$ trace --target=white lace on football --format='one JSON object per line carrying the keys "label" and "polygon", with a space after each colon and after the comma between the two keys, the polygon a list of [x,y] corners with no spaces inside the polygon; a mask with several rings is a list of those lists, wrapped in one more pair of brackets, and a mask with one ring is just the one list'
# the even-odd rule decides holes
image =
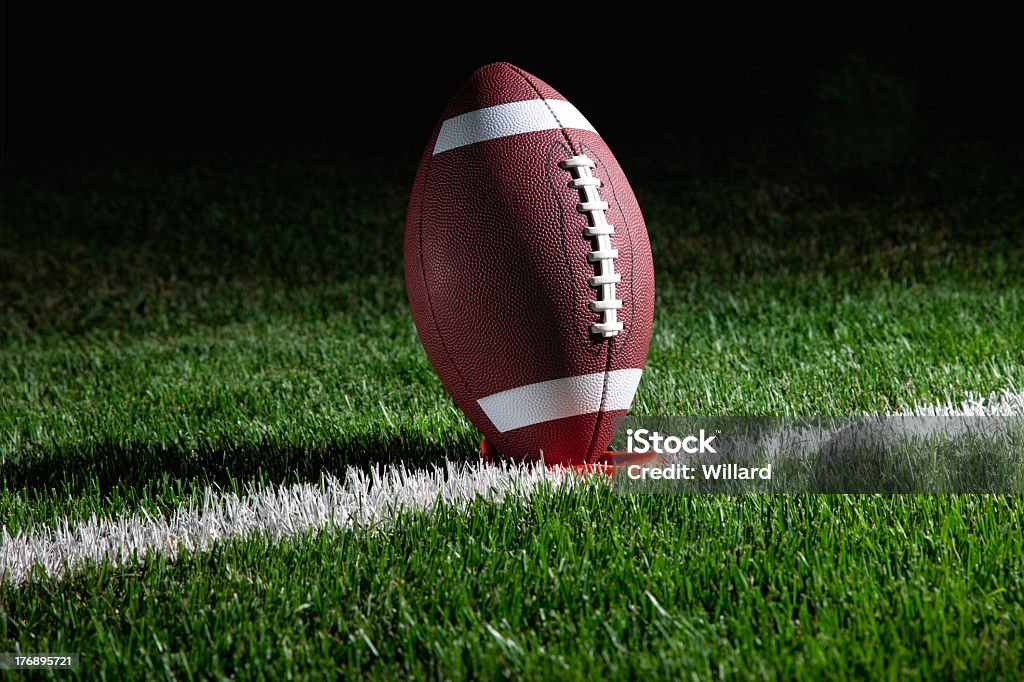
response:
{"label": "white lace on football", "polygon": [[566,170],[573,176],[567,187],[578,190],[581,201],[577,205],[577,211],[588,217],[588,226],[582,233],[592,239],[593,249],[588,255],[588,261],[595,264],[596,275],[588,279],[588,285],[596,290],[596,299],[587,306],[592,311],[600,314],[601,320],[590,327],[591,332],[607,338],[615,336],[623,329],[623,324],[617,320],[617,310],[622,307],[622,301],[616,298],[616,285],[621,279],[621,275],[614,272],[614,260],[618,255],[618,250],[612,248],[610,237],[614,232],[614,226],[606,221],[605,212],[610,204],[601,200],[597,189],[602,186],[602,181],[591,173],[596,163],[585,155],[577,155],[559,163],[560,167]]}

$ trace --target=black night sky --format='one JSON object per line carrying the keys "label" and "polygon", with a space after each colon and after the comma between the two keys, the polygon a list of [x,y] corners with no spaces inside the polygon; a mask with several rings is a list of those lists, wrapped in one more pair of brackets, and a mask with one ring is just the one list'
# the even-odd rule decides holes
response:
{"label": "black night sky", "polygon": [[330,145],[365,154],[418,152],[449,95],[474,68],[497,59],[514,62],[553,85],[575,103],[610,141],[625,143],[664,133],[725,140],[735,135],[785,129],[805,119],[820,101],[824,77],[855,61],[871,72],[893,75],[914,105],[914,125],[930,136],[972,135],[1019,143],[1018,62],[1010,23],[997,18],[892,16],[851,9],[824,16],[803,15],[743,17],[741,12],[669,21],[659,18],[599,21],[594,16],[562,30],[554,20],[522,19],[472,32],[436,29],[443,20],[393,27],[382,16],[362,23],[340,17],[220,12],[218,16],[177,8],[166,16],[101,12],[90,9],[23,16],[4,10],[3,136],[5,165],[115,150],[140,151],[302,144]]}

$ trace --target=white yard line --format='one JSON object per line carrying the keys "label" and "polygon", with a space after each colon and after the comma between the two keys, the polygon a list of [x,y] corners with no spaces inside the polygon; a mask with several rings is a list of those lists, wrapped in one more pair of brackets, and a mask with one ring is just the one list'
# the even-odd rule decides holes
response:
{"label": "white yard line", "polygon": [[1024,391],[1014,391],[1009,388],[1002,391],[986,396],[974,393],[968,394],[957,402],[947,396],[947,402],[934,405],[915,404],[912,408],[903,407],[893,412],[890,416],[977,416],[981,417],[1018,416],[1024,415]]}
{"label": "white yard line", "polygon": [[[1015,392],[1008,389],[986,396],[972,393],[957,401],[947,398],[945,403],[927,404],[916,403],[913,407],[903,406],[887,414],[874,414],[861,417],[839,417],[822,421],[818,426],[809,428],[784,428],[747,445],[751,454],[760,450],[771,461],[786,457],[806,456],[819,451],[850,452],[857,448],[872,447],[887,447],[901,439],[915,438],[920,439],[942,435],[950,439],[964,433],[1001,433],[1004,426],[998,418],[1024,416],[1024,392]],[[993,418],[993,424],[980,424],[978,419],[951,420],[947,417]]]}
{"label": "white yard line", "polygon": [[[42,570],[48,577],[62,577],[82,566],[102,561],[123,565],[155,553],[173,557],[181,551],[202,551],[221,541],[258,534],[272,541],[323,527],[353,528],[378,525],[406,511],[425,511],[440,503],[464,507],[476,499],[497,501],[511,495],[523,499],[545,482],[555,486],[573,485],[578,476],[558,470],[546,470],[541,466],[517,467],[446,462],[435,470],[410,472],[403,467],[375,469],[368,474],[350,469],[344,482],[327,475],[320,482],[267,488],[251,487],[243,496],[208,488],[201,504],[189,503],[168,516],[153,516],[145,511],[113,518],[97,517],[72,525],[65,521],[30,529],[11,536],[5,527],[0,528],[0,581],[16,585],[27,581],[35,570]],[[1024,416],[1024,392],[1006,391],[986,397],[971,395],[959,401],[897,410],[893,416]]]}
{"label": "white yard line", "polygon": [[83,565],[104,561],[121,565],[154,553],[174,557],[181,551],[202,551],[221,541],[259,534],[271,541],[322,527],[371,527],[407,511],[425,511],[440,503],[464,507],[476,499],[498,501],[510,495],[525,499],[542,482],[556,486],[571,485],[579,478],[565,471],[546,470],[542,467],[487,466],[448,462],[434,470],[409,472],[403,467],[376,468],[368,474],[352,468],[343,482],[326,474],[319,484],[306,483],[262,489],[251,487],[243,496],[207,488],[202,503],[179,507],[171,516],[153,516],[145,511],[115,518],[94,517],[76,525],[60,522],[11,536],[5,528],[0,529],[0,580],[17,585],[27,580],[36,566],[52,577],[61,577]]}

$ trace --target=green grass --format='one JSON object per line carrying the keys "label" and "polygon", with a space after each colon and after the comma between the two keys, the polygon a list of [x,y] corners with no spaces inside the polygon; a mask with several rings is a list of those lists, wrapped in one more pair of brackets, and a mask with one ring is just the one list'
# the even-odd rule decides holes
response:
{"label": "green grass", "polygon": [[1012,497],[794,497],[618,496],[597,484],[578,492],[474,506],[471,511],[404,516],[386,533],[327,532],[268,549],[262,541],[231,542],[207,553],[170,561],[156,557],[137,569],[93,568],[62,584],[35,583],[15,591],[0,588],[8,609],[0,624],[0,638],[18,640],[25,650],[84,651],[83,667],[115,677],[174,674],[180,676],[369,676],[385,679],[413,676],[590,679],[597,677],[864,679],[977,677],[1015,679],[1024,671],[1024,566],[1019,503]]}
{"label": "green grass", "polygon": [[[113,678],[156,668],[310,674],[337,661],[352,673],[449,672],[454,675],[629,673],[765,676],[1013,676],[1021,671],[1020,511],[1014,498],[616,498],[593,493],[435,517],[409,517],[382,534],[331,532],[267,551],[257,542],[233,542],[209,554],[121,569],[96,567],[69,581],[0,588],[0,650],[73,647]],[[81,160],[5,174],[0,241],[0,521],[12,533],[44,523],[141,509],[164,513],[215,485],[239,491],[248,482],[310,481],[353,465],[474,458],[476,433],[447,398],[419,345],[405,301],[401,259],[402,221],[414,159],[374,161],[316,150],[287,153]],[[654,339],[635,414],[857,414],[1024,385],[1024,183],[1018,151],[973,145],[917,150],[911,164],[867,177],[827,171],[799,153],[742,145],[721,151],[685,140],[667,140],[657,149],[619,150],[646,215],[655,255],[658,295]]]}

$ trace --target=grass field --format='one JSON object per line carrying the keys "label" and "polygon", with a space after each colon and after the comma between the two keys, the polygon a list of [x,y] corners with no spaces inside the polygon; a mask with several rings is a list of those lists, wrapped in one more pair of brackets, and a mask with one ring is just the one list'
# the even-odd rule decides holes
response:
{"label": "grass field", "polygon": [[[80,651],[85,673],[110,677],[324,674],[579,677],[618,675],[781,677],[1020,677],[1024,672],[1024,548],[1017,497],[618,496],[599,483],[397,514],[386,523],[312,530],[279,540],[237,536],[173,558],[154,553],[137,563],[87,565],[66,576],[0,583],[0,651]],[[405,203],[415,159],[377,161],[320,151],[127,155],[27,167],[4,177],[0,275],[0,551],[39,528],[140,514],[159,517],[201,502],[209,493],[302,484],[357,468],[474,460],[476,434],[448,399],[419,346],[405,300],[400,247]],[[910,162],[864,174],[832,170],[810,156],[743,143],[715,151],[689,140],[666,140],[657,148],[619,149],[648,221],[659,284],[654,339],[634,411],[638,414],[840,414],[884,412],[1024,387],[1024,181],[1019,150],[968,143],[916,150]]]}

